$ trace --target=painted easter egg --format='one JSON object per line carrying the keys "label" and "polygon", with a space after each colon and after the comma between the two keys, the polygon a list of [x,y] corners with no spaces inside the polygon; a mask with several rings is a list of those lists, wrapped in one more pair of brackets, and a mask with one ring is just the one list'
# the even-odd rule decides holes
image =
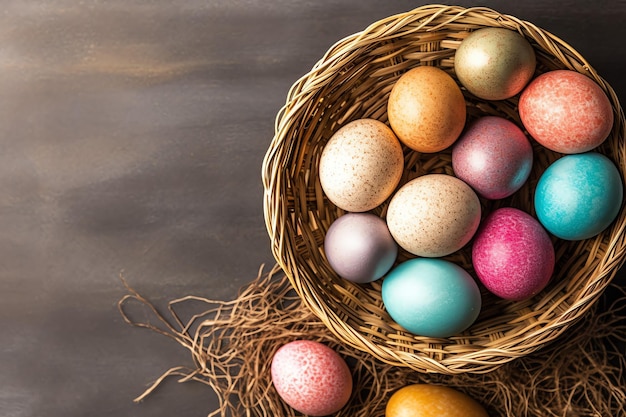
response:
{"label": "painted easter egg", "polygon": [[512,300],[520,300],[528,298],[540,292],[549,282],[555,267],[555,254],[551,239],[546,231],[536,219],[522,210],[510,207],[504,207],[494,211],[486,217],[475,236],[472,247],[472,262],[477,276],[489,291],[502,298]]}
{"label": "painted easter egg", "polygon": [[382,298],[384,306],[393,320],[408,331],[417,335],[429,337],[448,337],[459,334],[470,326],[477,318],[481,308],[482,301],[480,291],[474,279],[461,267],[451,262],[437,258],[413,258],[399,264],[386,275],[382,284]]}
{"label": "painted easter egg", "polygon": [[350,398],[353,386],[351,373],[345,361],[336,351],[321,343],[309,340],[296,340],[280,347],[273,356],[271,367],[272,383],[281,398],[292,408],[302,413],[313,416],[324,416],[335,413],[345,406]]}
{"label": "painted easter egg", "polygon": [[532,137],[543,146],[554,151],[566,154],[583,153],[591,150],[603,143],[611,132],[614,120],[612,106],[604,91],[590,78],[575,71],[567,70],[555,70],[541,74],[532,81],[521,94],[519,102],[519,115],[524,126]]}
{"label": "painted easter egg", "polygon": [[615,219],[619,212],[623,199],[623,188],[621,175],[614,163],[607,156],[594,152],[566,155],[552,163],[542,174],[535,189],[534,202],[537,218],[550,233],[564,240],[581,240],[593,237],[605,230]]}

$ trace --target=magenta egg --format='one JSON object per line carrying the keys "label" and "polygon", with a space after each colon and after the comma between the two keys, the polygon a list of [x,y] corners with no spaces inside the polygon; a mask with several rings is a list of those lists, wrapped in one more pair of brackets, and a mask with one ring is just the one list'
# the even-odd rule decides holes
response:
{"label": "magenta egg", "polygon": [[508,197],[522,187],[528,178],[533,164],[533,153],[531,144],[520,128],[509,120],[495,116],[486,116],[478,119],[472,123],[457,141],[452,150],[452,165],[455,176],[464,181],[483,197],[493,200]]}
{"label": "magenta egg", "polygon": [[312,416],[325,416],[335,413],[345,406],[351,397],[353,385],[351,372],[343,358],[334,350],[324,344],[310,340],[296,340],[281,346],[274,354],[271,365],[271,376],[274,387],[281,398],[292,408],[304,414]]}
{"label": "magenta egg", "polygon": [[549,282],[554,270],[555,260],[554,248],[547,232],[537,220],[526,212],[515,208],[506,207],[495,210],[487,216],[481,225],[475,237],[472,248],[472,263],[478,278],[489,291],[501,298],[511,300],[521,300],[529,298],[540,292]]}
{"label": "magenta egg", "polygon": [[569,70],[555,70],[541,74],[530,83],[521,94],[519,102],[519,112],[522,123],[529,133],[538,143],[551,150],[566,154],[583,153],[596,147],[606,140],[612,129],[614,118],[612,106],[607,96],[597,83],[590,78],[578,72]]}

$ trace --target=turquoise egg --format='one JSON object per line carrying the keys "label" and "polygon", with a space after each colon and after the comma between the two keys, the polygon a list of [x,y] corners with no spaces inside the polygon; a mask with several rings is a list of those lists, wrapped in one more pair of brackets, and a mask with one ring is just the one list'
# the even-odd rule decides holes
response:
{"label": "turquoise egg", "polygon": [[602,232],[614,221],[621,207],[623,196],[623,188],[621,176],[617,168],[609,158],[596,152],[566,155],[557,160],[546,169],[540,178],[535,191],[534,202],[537,218],[550,233],[559,238],[572,241],[590,238]]}
{"label": "turquoise egg", "polygon": [[382,285],[382,297],[385,308],[395,322],[411,333],[422,336],[444,338],[459,334],[470,326],[476,319],[480,311],[482,302],[480,291],[474,279],[464,269],[453,263],[439,258],[414,258],[401,263],[391,270],[384,279]]}

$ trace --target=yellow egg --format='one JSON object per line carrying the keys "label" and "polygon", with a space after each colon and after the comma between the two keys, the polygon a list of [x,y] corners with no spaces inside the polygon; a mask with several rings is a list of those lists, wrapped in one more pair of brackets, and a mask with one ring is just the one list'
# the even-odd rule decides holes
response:
{"label": "yellow egg", "polygon": [[388,102],[388,117],[390,125],[400,141],[410,148],[419,152],[428,153],[439,152],[453,144],[462,132],[466,119],[466,107],[463,95],[460,88],[451,76],[441,69],[429,66],[419,66],[406,72],[397,80],[392,89]]}
{"label": "yellow egg", "polygon": [[469,242],[477,230],[480,222],[481,210],[479,198],[470,186],[454,176],[442,174],[428,174],[416,178],[405,184],[396,192],[390,202],[386,218],[389,230],[397,244],[414,255],[426,257],[440,257],[448,255],[460,249]]}
{"label": "yellow egg", "polygon": [[483,406],[467,395],[450,387],[426,384],[412,384],[404,387],[394,393],[390,398],[386,406],[385,417],[489,417]]}
{"label": "yellow egg", "polygon": [[352,212],[365,212],[382,204],[393,192],[399,183],[404,167],[404,159],[401,144],[391,129],[382,122],[372,119],[358,119],[347,124],[338,130],[330,139],[322,151],[319,167],[319,180],[324,192],[331,202],[341,209]]}

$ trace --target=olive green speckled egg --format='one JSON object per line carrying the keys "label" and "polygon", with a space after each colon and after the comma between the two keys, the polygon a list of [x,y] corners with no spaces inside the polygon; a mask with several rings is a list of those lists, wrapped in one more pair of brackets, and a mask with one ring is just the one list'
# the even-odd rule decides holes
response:
{"label": "olive green speckled egg", "polygon": [[487,100],[501,100],[509,98],[521,92],[533,76],[536,65],[536,56],[533,48],[523,36],[512,30],[501,28],[484,28],[471,33],[467,38],[462,41],[455,55],[454,66],[457,77],[461,84],[470,92],[479,98]]}

